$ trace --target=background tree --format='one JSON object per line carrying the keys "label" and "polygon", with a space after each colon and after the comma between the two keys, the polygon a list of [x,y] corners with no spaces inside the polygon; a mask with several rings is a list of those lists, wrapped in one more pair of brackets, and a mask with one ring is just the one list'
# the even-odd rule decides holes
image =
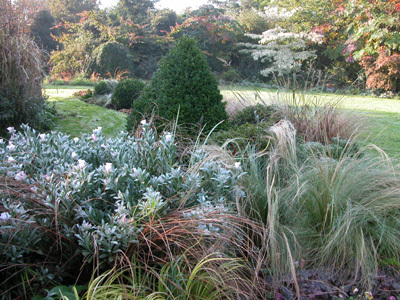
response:
{"label": "background tree", "polygon": [[266,31],[259,35],[252,34],[248,36],[259,40],[259,44],[252,44],[250,43],[242,44],[249,49],[243,51],[251,54],[254,59],[264,62],[269,62],[269,66],[261,71],[261,74],[267,77],[272,73],[280,76],[298,72],[301,69],[303,62],[315,58],[315,51],[309,50],[308,43],[320,43],[323,36],[313,33],[299,32],[301,33],[291,32],[278,26],[279,23],[291,17],[295,11],[289,11],[272,6],[265,9],[265,18],[269,19],[271,24],[275,24],[275,28]]}
{"label": "background tree", "polygon": [[116,10],[118,11],[119,15],[126,19],[129,18],[135,23],[143,25],[149,21],[150,12],[154,9],[154,5],[159,0],[120,0],[117,5]]}
{"label": "background tree", "polygon": [[42,10],[35,16],[32,24],[30,27],[30,31],[31,35],[38,46],[42,49],[49,53],[52,51],[57,49],[58,44],[55,40],[54,37],[58,35],[58,29],[54,28],[55,24],[55,20],[50,11],[46,10]]}
{"label": "background tree", "polygon": [[97,9],[99,4],[97,0],[46,0],[46,5],[54,17],[57,24],[60,22],[69,22],[76,23],[80,20],[80,16],[78,14],[84,11],[91,11]]}
{"label": "background tree", "polygon": [[170,28],[176,26],[177,20],[177,16],[176,12],[170,9],[162,9],[151,14],[151,19],[150,23],[155,34],[161,35],[165,35],[172,30]]}
{"label": "background tree", "polygon": [[[122,45],[122,48],[134,44],[141,36],[141,27],[128,21],[122,19],[119,26],[113,26],[105,12],[95,11],[97,12],[85,12],[81,14],[79,23],[68,23],[64,25],[59,25],[62,29],[62,34],[56,39],[62,46],[61,50],[53,52],[51,56],[51,62],[53,66],[52,71],[53,76],[58,77],[70,78],[79,74],[86,76],[91,75],[94,70],[90,70],[90,65],[97,64],[95,61],[99,57],[92,57],[93,51],[101,45],[110,42],[115,42]],[[126,55],[122,57],[116,57],[112,60],[120,59],[120,65],[125,64]],[[98,63],[103,66],[109,64],[101,60],[100,57]],[[111,74],[113,75],[115,70],[111,70]],[[106,74],[110,70],[107,68]],[[114,65],[114,62],[109,65]]]}
{"label": "background tree", "polygon": [[126,71],[130,74],[134,74],[134,66],[132,57],[128,48],[121,44],[117,42],[107,42],[102,44],[93,50],[91,57],[90,64],[88,71],[89,74],[94,73],[99,75],[102,77],[106,77],[107,74],[113,74],[118,71]]}
{"label": "background tree", "polygon": [[236,16],[236,20],[241,24],[243,29],[245,33],[262,34],[262,32],[272,28],[270,20],[266,18],[264,14],[254,8],[252,8],[248,10],[241,10]]}
{"label": "background tree", "polygon": [[241,35],[241,30],[240,26],[233,16],[224,13],[224,10],[217,8],[212,5],[204,5],[186,15],[186,19],[182,23],[175,26],[169,35],[175,39],[185,36],[189,36],[196,39],[201,50],[206,54],[207,60],[213,72],[218,73],[222,73],[224,64],[222,61],[231,62],[236,53],[236,45],[238,35]]}
{"label": "background tree", "polygon": [[389,90],[395,92],[400,91],[400,0],[373,0],[369,1],[363,0],[352,0],[347,3],[345,7],[346,14],[353,16],[348,29],[349,36],[345,44],[349,60],[354,59],[359,62],[365,70],[367,75],[367,88]]}

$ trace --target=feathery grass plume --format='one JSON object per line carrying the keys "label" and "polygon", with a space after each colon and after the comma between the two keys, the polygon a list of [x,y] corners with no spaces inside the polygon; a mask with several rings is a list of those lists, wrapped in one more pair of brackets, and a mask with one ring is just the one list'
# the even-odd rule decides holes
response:
{"label": "feathery grass plume", "polygon": [[314,153],[310,150],[311,156],[300,165],[297,161],[295,129],[286,121],[282,121],[272,128],[273,146],[270,153],[252,153],[243,165],[246,175],[241,178],[246,195],[245,212],[251,217],[263,222],[268,233],[264,243],[258,242],[265,250],[270,261],[271,269],[277,278],[283,274],[290,274],[295,278],[294,261],[305,260],[307,268],[323,268],[333,273],[340,273],[340,279],[344,282],[352,276],[366,287],[372,284],[380,264],[385,261],[398,260],[400,251],[399,215],[400,211],[400,199],[398,166],[393,166],[387,156],[383,155],[379,157],[366,155],[365,148],[354,154],[350,143],[338,158],[334,159],[327,153]]}
{"label": "feathery grass plume", "polygon": [[318,267],[325,268],[334,272],[340,272],[344,281],[349,276],[361,280],[365,286],[372,285],[381,261],[393,259],[399,261],[400,245],[399,217],[400,213],[400,179],[398,175],[398,166],[392,166],[391,161],[384,157],[366,156],[352,156],[344,155],[338,160],[314,155],[308,160],[306,165],[297,174],[297,183],[288,186],[287,194],[291,196],[292,201],[288,207],[293,217],[289,224],[293,229],[301,246],[303,256],[311,267]]}
{"label": "feathery grass plume", "polygon": [[5,29],[0,32],[0,132],[0,136],[5,136],[7,127],[12,126],[17,127],[23,123],[28,123],[32,126],[39,128],[48,126],[43,119],[42,111],[44,110],[44,99],[41,92],[41,80],[43,75],[41,61],[41,53],[38,47],[29,36],[23,34],[17,35],[13,35]]}
{"label": "feathery grass plume", "polygon": [[264,229],[266,233],[262,240],[259,235],[254,241],[264,255],[275,286],[279,286],[286,275],[290,274],[295,286],[297,295],[299,298],[300,290],[297,281],[295,266],[295,261],[297,253],[297,245],[296,238],[291,228],[285,223],[290,216],[286,214],[286,208],[289,204],[289,199],[286,198],[283,192],[285,187],[295,175],[298,170],[296,152],[296,132],[292,125],[286,121],[282,121],[271,127],[273,143],[271,151],[267,153],[263,152],[259,153],[255,153],[251,148],[248,149],[247,162],[243,162],[243,167],[246,174],[241,179],[241,183],[245,190],[247,202],[243,203],[245,213],[251,218],[260,221],[265,225]]}

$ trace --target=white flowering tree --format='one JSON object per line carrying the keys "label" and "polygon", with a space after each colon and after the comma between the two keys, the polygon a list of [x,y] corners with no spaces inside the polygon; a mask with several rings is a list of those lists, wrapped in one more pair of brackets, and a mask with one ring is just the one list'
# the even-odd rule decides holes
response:
{"label": "white flowering tree", "polygon": [[259,40],[258,44],[246,43],[241,44],[248,49],[241,50],[246,53],[250,53],[255,60],[259,60],[263,62],[270,62],[269,66],[261,71],[261,75],[268,76],[272,73],[276,73],[279,75],[289,74],[298,70],[304,61],[315,58],[315,52],[308,47],[311,43],[322,43],[322,36],[314,32],[307,33],[303,32],[297,33],[291,32],[279,26],[279,23],[291,17],[297,10],[293,10],[289,11],[284,9],[273,6],[265,9],[263,16],[275,24],[275,28],[266,31],[261,34],[248,34],[249,37]]}

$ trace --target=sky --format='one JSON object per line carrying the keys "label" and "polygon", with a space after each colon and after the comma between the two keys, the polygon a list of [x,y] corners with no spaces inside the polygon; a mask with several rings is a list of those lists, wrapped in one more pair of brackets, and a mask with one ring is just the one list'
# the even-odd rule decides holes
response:
{"label": "sky", "polygon": [[[181,13],[185,8],[189,7],[193,8],[197,8],[203,4],[207,4],[207,0],[160,0],[160,1],[156,3],[156,8],[168,8],[172,9],[178,13]],[[101,7],[103,8],[105,7],[109,7],[113,6],[117,4],[118,0],[100,0],[101,4],[102,3]]]}

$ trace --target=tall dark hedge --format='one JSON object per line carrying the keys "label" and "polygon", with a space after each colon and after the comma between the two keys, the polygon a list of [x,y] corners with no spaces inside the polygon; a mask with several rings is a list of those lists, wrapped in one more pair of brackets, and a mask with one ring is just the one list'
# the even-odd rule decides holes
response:
{"label": "tall dark hedge", "polygon": [[132,104],[132,113],[128,119],[127,129],[130,130],[142,119],[143,115],[152,111],[157,112],[159,116],[168,120],[172,120],[176,119],[179,110],[179,124],[189,125],[194,124],[199,125],[206,131],[211,130],[217,123],[228,118],[216,79],[214,78],[208,65],[205,56],[199,49],[195,40],[187,37],[183,37],[177,43],[160,62],[158,71],[154,75],[150,83],[145,89],[140,97]]}

